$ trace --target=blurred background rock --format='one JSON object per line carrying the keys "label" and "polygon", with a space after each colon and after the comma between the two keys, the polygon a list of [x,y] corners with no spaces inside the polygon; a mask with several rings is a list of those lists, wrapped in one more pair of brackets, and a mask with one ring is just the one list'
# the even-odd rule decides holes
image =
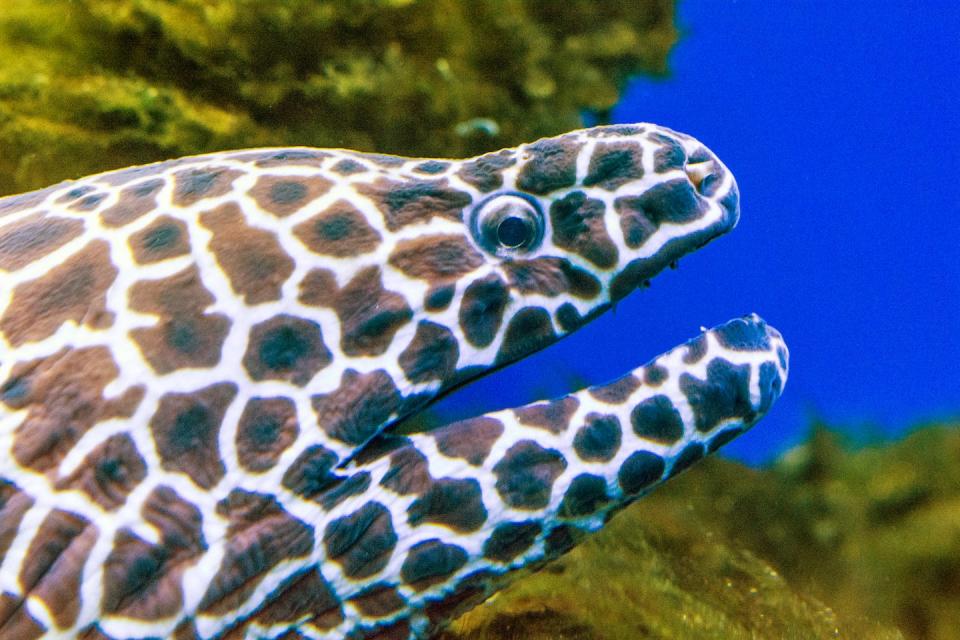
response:
{"label": "blurred background rock", "polygon": [[56,0],[2,0],[0,16],[0,195],[24,191],[94,172],[207,151],[241,147],[297,145],[335,147],[424,156],[467,156],[579,127],[583,111],[601,118],[616,102],[629,75],[666,72],[665,56],[677,37],[671,0],[622,2],[506,0],[463,2],[456,0]]}

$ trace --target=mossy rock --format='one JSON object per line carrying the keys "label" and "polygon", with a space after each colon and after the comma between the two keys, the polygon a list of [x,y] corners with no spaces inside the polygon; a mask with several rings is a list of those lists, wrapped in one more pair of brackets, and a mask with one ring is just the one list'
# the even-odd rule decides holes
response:
{"label": "mossy rock", "polygon": [[960,436],[960,424],[921,429],[902,441],[852,450],[836,434],[817,427],[808,443],[790,452],[769,469],[753,470],[719,458],[709,459],[617,515],[605,529],[542,572],[522,578],[491,601],[459,619],[444,636],[446,640],[499,640],[527,638],[564,638],[581,640],[699,638],[801,639],[838,638],[909,638],[917,640],[955,640],[960,637]]}
{"label": "mossy rock", "polygon": [[602,115],[616,103],[626,78],[637,73],[666,73],[665,56],[676,39],[672,0],[606,3],[578,0],[552,3],[532,0],[350,0],[341,2],[309,0],[4,0],[0,5],[0,187],[0,195],[31,189],[102,170],[225,148],[292,145],[343,147],[407,155],[465,156],[580,127],[582,112]]}
{"label": "mossy rock", "polygon": [[[899,631],[870,621],[859,614],[841,615],[824,602],[798,589],[769,562],[748,549],[732,531],[712,525],[713,514],[701,513],[700,484],[721,481],[726,492],[737,493],[736,482],[752,486],[763,481],[765,475],[724,460],[711,460],[674,481],[668,496],[661,493],[644,499],[617,515],[601,532],[537,574],[521,578],[493,600],[462,617],[442,636],[443,640],[543,640],[562,638],[573,640],[669,639],[684,640],[745,639],[810,640],[830,638],[869,638],[879,640],[904,638]],[[739,528],[755,526],[741,519]]]}

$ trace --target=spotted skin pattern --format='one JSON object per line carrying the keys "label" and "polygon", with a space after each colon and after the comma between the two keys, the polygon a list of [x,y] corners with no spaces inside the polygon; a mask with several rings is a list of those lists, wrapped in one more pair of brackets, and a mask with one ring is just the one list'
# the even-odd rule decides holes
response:
{"label": "spotted skin pattern", "polygon": [[787,375],[787,351],[778,333],[753,315],[716,328],[610,384],[444,426],[428,433],[399,436],[393,426],[444,391],[542,348],[584,324],[673,262],[735,226],[739,212],[736,182],[719,160],[696,140],[651,124],[591,128],[466,160],[432,160],[302,148],[216,153],[101,174],[0,201],[0,638],[421,638],[505,585],[512,571],[558,556],[622,507],[753,425],[780,394]]}

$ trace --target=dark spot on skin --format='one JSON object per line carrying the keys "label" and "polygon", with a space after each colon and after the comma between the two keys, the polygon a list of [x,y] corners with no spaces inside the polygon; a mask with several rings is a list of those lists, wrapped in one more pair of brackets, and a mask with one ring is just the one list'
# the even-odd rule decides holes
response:
{"label": "dark spot on skin", "polygon": [[131,235],[129,242],[135,261],[139,264],[149,264],[190,253],[189,235],[186,225],[181,221],[168,216],[162,216],[146,228]]}
{"label": "dark spot on skin", "polygon": [[610,191],[614,191],[624,184],[643,177],[642,159],[642,148],[638,143],[626,142],[618,142],[606,144],[598,144],[593,151],[587,174],[583,182],[584,186],[597,186]]}
{"label": "dark spot on skin", "polygon": [[22,194],[4,197],[0,197],[0,218],[15,213],[22,212],[40,205],[46,200],[49,195],[60,190],[66,183],[63,183],[46,188]]}
{"label": "dark spot on skin", "polygon": [[35,279],[14,286],[12,299],[0,319],[0,327],[10,344],[16,347],[28,342],[42,340],[54,334],[64,323],[71,321],[94,328],[102,329],[112,325],[114,316],[106,310],[106,293],[115,280],[118,270],[111,261],[109,244],[103,240],[94,240],[68,259]]}
{"label": "dark spot on skin", "polygon": [[274,204],[283,205],[298,202],[304,199],[307,193],[307,189],[303,183],[292,181],[281,181],[273,184],[270,189],[270,198]]}
{"label": "dark spot on skin", "polygon": [[444,172],[450,166],[449,162],[434,160],[429,160],[419,164],[414,167],[414,170],[420,172],[428,174],[436,174]]}
{"label": "dark spot on skin", "polygon": [[702,334],[687,343],[686,344],[686,351],[682,358],[683,362],[686,364],[695,364],[699,362],[707,352],[707,343],[706,336]]}
{"label": "dark spot on skin", "polygon": [[307,305],[333,308],[340,290],[334,272],[328,269],[316,268],[308,272],[300,283],[298,301]]}
{"label": "dark spot on skin", "polygon": [[407,158],[390,154],[372,153],[357,153],[363,158],[371,162],[376,165],[389,168],[399,167],[406,163]]}
{"label": "dark spot on skin", "polygon": [[495,579],[495,574],[488,570],[477,570],[458,580],[453,590],[449,590],[439,599],[425,599],[424,613],[433,625],[441,626],[480,603],[485,599],[493,589],[492,585]]}
{"label": "dark spot on skin", "polygon": [[738,318],[716,328],[713,332],[721,346],[736,351],[768,351],[770,347],[770,339],[766,325],[763,321],[758,321],[742,318]]}
{"label": "dark spot on skin", "polygon": [[650,487],[659,481],[665,469],[665,464],[663,458],[650,452],[644,451],[637,451],[628,458],[621,467],[618,473],[618,481],[625,494],[634,495]]}
{"label": "dark spot on skin", "polygon": [[290,466],[284,475],[282,481],[282,485],[292,492],[304,498],[312,500],[339,482],[341,478],[332,472],[338,461],[336,454],[320,445],[313,445],[304,450]]}
{"label": "dark spot on skin", "polygon": [[502,563],[510,562],[519,555],[527,551],[533,544],[542,529],[541,524],[535,521],[528,521],[524,522],[509,522],[498,525],[491,534],[490,538],[483,544],[483,557]]}
{"label": "dark spot on skin", "polygon": [[788,370],[788,354],[786,350],[782,345],[777,348],[777,354],[780,366],[783,370]]}
{"label": "dark spot on skin", "polygon": [[665,444],[675,444],[684,434],[684,425],[680,415],[667,395],[657,395],[643,401],[635,406],[631,413],[631,422],[635,433],[642,438],[652,441]]}
{"label": "dark spot on skin", "polygon": [[583,537],[583,533],[578,529],[570,525],[562,524],[551,529],[545,538],[544,543],[545,554],[547,558],[555,558],[571,550]]}
{"label": "dark spot on skin", "polygon": [[408,446],[412,446],[409,438],[382,431],[373,438],[362,447],[352,452],[352,462],[357,465],[365,465],[385,457],[393,452]]}
{"label": "dark spot on skin", "polygon": [[323,577],[318,568],[314,566],[292,576],[267,598],[263,607],[255,617],[256,621],[266,627],[283,624],[293,624],[304,618],[309,618],[310,624],[323,629],[331,629],[343,621],[343,613],[335,591]]}
{"label": "dark spot on skin", "polygon": [[381,504],[371,501],[352,514],[330,521],[324,532],[323,539],[328,559],[341,565],[344,573],[348,578],[355,579],[367,578],[381,571],[387,564],[397,543],[397,536],[393,527],[390,511]]}
{"label": "dark spot on skin", "polygon": [[459,343],[451,331],[445,326],[422,320],[418,325],[413,339],[399,356],[398,362],[408,380],[414,383],[423,383],[435,380],[445,381],[453,376],[459,356]]}
{"label": "dark spot on skin", "polygon": [[16,535],[24,514],[34,505],[34,499],[11,482],[4,480],[0,480],[0,524],[0,557],[5,557]]}
{"label": "dark spot on skin", "polygon": [[673,477],[681,473],[695,463],[700,460],[705,456],[705,449],[703,445],[699,443],[694,442],[689,444],[679,453],[674,461],[670,471],[669,477]]}
{"label": "dark spot on skin", "polygon": [[511,286],[520,292],[526,294],[535,293],[550,297],[567,294],[583,299],[594,299],[600,292],[601,286],[598,280],[590,273],[574,266],[566,259],[547,257],[530,260],[511,260],[503,263],[502,267],[506,273]]}
{"label": "dark spot on skin", "polygon": [[448,479],[444,478],[435,481],[425,493],[408,507],[408,521],[413,528],[423,523],[431,523],[446,526],[460,533],[466,533],[478,530],[487,519],[487,512],[481,497],[481,487],[476,479]]}
{"label": "dark spot on skin", "polygon": [[[76,620],[80,607],[79,599],[84,563],[98,536],[97,526],[82,517],[59,509],[54,509],[47,514],[35,530],[35,534],[24,553],[19,578],[19,586],[33,598],[43,602],[56,625],[69,628]],[[6,623],[3,628],[4,638],[15,638],[9,634],[10,628]]]}
{"label": "dark spot on skin", "polygon": [[760,365],[759,374],[759,386],[761,397],[758,412],[762,414],[767,412],[772,404],[780,395],[782,391],[782,380],[778,369],[772,362],[765,362]]}
{"label": "dark spot on skin", "polygon": [[618,405],[623,404],[640,385],[639,379],[632,374],[627,374],[614,381],[601,386],[589,388],[589,393],[596,399],[609,404]]}
{"label": "dark spot on skin", "polygon": [[97,423],[112,419],[129,419],[139,406],[144,394],[143,386],[131,386],[108,398],[105,392],[108,385],[116,384],[120,372],[107,346],[68,348],[33,360],[15,363],[9,377],[3,384],[3,402],[11,409],[25,411],[25,417],[13,432],[12,456],[16,464],[55,477],[60,463],[84,434]]}
{"label": "dark spot on skin", "polygon": [[503,183],[502,174],[503,170],[515,164],[516,160],[513,150],[504,150],[498,152],[490,153],[462,163],[457,176],[480,191],[486,193],[501,187]]}
{"label": "dark spot on skin", "polygon": [[233,154],[228,158],[246,162],[252,162],[259,168],[285,167],[287,166],[321,168],[324,160],[332,155],[325,151],[314,149],[283,149],[279,150],[261,150],[245,151]]}
{"label": "dark spot on skin", "polygon": [[394,232],[407,225],[428,222],[434,217],[440,217],[456,222],[462,221],[463,209],[473,201],[468,194],[449,187],[446,180],[433,180],[396,182],[382,177],[372,184],[355,185],[355,189],[361,194],[377,204],[381,211],[388,230]]}
{"label": "dark spot on skin", "polygon": [[620,222],[626,244],[631,248],[639,248],[665,223],[676,224],[685,224],[701,218],[708,209],[707,204],[697,195],[692,186],[686,179],[677,179],[655,185],[639,196],[632,196],[617,198],[613,205],[620,218]]}
{"label": "dark spot on skin", "polygon": [[455,287],[451,285],[439,286],[430,288],[425,295],[424,306],[427,311],[441,311],[447,308],[452,301],[455,291]]}
{"label": "dark spot on skin", "polygon": [[160,457],[161,467],[168,471],[176,471],[184,473],[203,489],[210,489],[224,476],[225,469],[220,456],[218,441],[220,428],[224,414],[238,391],[234,383],[219,383],[192,393],[168,393],[160,398],[159,405],[149,424]]}
{"label": "dark spot on skin", "polygon": [[389,264],[411,278],[424,279],[432,284],[455,280],[472,271],[484,263],[484,257],[460,234],[433,234],[399,241],[388,259]]}
{"label": "dark spot on skin", "polygon": [[0,270],[13,271],[21,268],[45,256],[82,234],[84,227],[84,222],[80,220],[60,218],[39,213],[0,228]]}
{"label": "dark spot on skin", "polygon": [[134,221],[147,213],[156,209],[158,205],[156,196],[165,183],[164,179],[153,179],[125,188],[121,190],[116,203],[100,213],[101,220],[108,227],[118,227]]}
{"label": "dark spot on skin", "polygon": [[183,227],[179,226],[176,221],[171,219],[147,229],[139,245],[146,253],[157,253],[177,244],[179,240],[183,237]]}
{"label": "dark spot on skin", "polygon": [[588,135],[597,138],[616,138],[628,136],[636,136],[642,134],[647,130],[643,127],[634,125],[607,125],[603,126],[598,126],[588,130]]}
{"label": "dark spot on skin", "polygon": [[584,473],[575,477],[566,492],[560,506],[558,514],[560,518],[578,518],[592,514],[609,502],[610,498],[607,494],[607,484],[605,479],[599,476]]}
{"label": "dark spot on skin", "polygon": [[511,319],[504,334],[503,340],[495,361],[496,364],[508,363],[535,352],[556,341],[557,337],[552,324],[549,312],[545,309],[540,307],[526,307],[517,312]]}
{"label": "dark spot on skin", "polygon": [[284,451],[293,443],[299,432],[296,409],[293,401],[287,398],[278,397],[274,398],[253,398],[248,401],[239,420],[236,437],[236,445],[238,460],[241,466],[250,471],[261,472],[268,470],[276,464]]}
{"label": "dark spot on skin", "polygon": [[729,226],[735,223],[739,216],[739,192],[735,183],[727,195],[718,202],[724,212],[724,218],[722,223]]}
{"label": "dark spot on skin", "polygon": [[337,483],[333,485],[314,498],[322,505],[325,510],[329,511],[349,497],[363,493],[369,488],[371,480],[371,474],[367,471],[363,471],[347,477],[338,477]]}
{"label": "dark spot on skin", "polygon": [[711,453],[728,443],[743,433],[744,429],[741,427],[733,427],[721,431],[711,439],[707,447],[707,452]]}
{"label": "dark spot on skin", "polygon": [[564,332],[571,332],[577,329],[585,323],[584,319],[572,303],[564,303],[557,309],[557,321]]}
{"label": "dark spot on skin", "polygon": [[115,510],[124,504],[128,495],[146,477],[146,465],[130,436],[124,433],[111,436],[92,450],[70,476],[58,480],[55,485],[56,491],[73,490],[81,491],[106,510]]}
{"label": "dark spot on skin", "polygon": [[22,398],[29,393],[29,384],[27,380],[21,377],[16,377],[8,380],[0,389],[0,398],[6,404],[11,405],[16,401]]}
{"label": "dark spot on skin", "polygon": [[644,367],[644,382],[651,387],[658,387],[664,383],[669,377],[669,371],[664,367],[657,364],[651,364]]}
{"label": "dark spot on skin", "polygon": [[347,369],[342,376],[339,388],[327,394],[318,394],[311,397],[313,407],[316,412],[319,427],[333,438],[351,445],[361,445],[373,436],[400,407],[400,396],[391,377],[383,370],[377,370],[367,374],[359,374],[351,369]]}
{"label": "dark spot on skin", "polygon": [[400,578],[417,591],[421,591],[439,582],[444,581],[461,568],[467,562],[467,554],[461,547],[443,543],[437,539],[430,539],[414,545],[409,551],[400,570]]}
{"label": "dark spot on skin", "polygon": [[214,234],[208,245],[220,266],[227,275],[234,292],[243,298],[245,304],[252,305],[280,299],[282,286],[294,270],[293,260],[286,254],[274,233],[247,224],[243,212],[236,203],[227,203],[215,209],[202,213],[199,217],[200,223]]}
{"label": "dark spot on skin", "polygon": [[362,628],[356,632],[356,635],[352,634],[350,640],[392,640],[406,640],[411,637],[410,619],[402,619],[397,622],[384,625],[378,625],[371,628]]}
{"label": "dark spot on skin", "polygon": [[91,185],[84,185],[73,188],[66,193],[55,201],[59,204],[65,204],[74,201],[95,190],[95,187]]}
{"label": "dark spot on skin", "polygon": [[387,350],[396,332],[412,318],[413,313],[402,295],[384,289],[380,267],[372,266],[360,270],[348,284],[339,291],[334,302],[334,308],[341,321],[341,348],[345,354],[352,357],[381,355]]}
{"label": "dark spot on skin", "polygon": [[381,243],[382,237],[369,223],[363,213],[347,200],[338,200],[323,211],[292,228],[294,235],[309,249],[315,253],[337,257],[351,257],[371,252]]}
{"label": "dark spot on skin", "polygon": [[576,178],[576,165],[577,157],[583,145],[570,137],[541,140],[528,146],[525,151],[531,154],[518,174],[517,184],[522,191],[543,195],[574,185]]}
{"label": "dark spot on skin", "polygon": [[657,173],[663,173],[671,170],[683,168],[686,162],[686,154],[683,147],[677,141],[670,137],[660,134],[655,133],[650,136],[653,140],[662,144],[655,152],[654,157],[654,171]]}
{"label": "dark spot on skin", "polygon": [[201,169],[187,169],[173,174],[175,186],[172,201],[175,206],[187,207],[202,199],[224,195],[232,189],[233,181],[242,175],[241,171],[233,170],[222,167],[205,167]]}
{"label": "dark spot on skin", "polygon": [[516,409],[514,413],[521,424],[542,428],[556,434],[566,431],[569,426],[570,419],[580,404],[575,397],[570,396],[557,400],[539,403]]}
{"label": "dark spot on skin", "polygon": [[142,519],[156,530],[159,538],[158,544],[147,543],[125,528],[118,531],[113,541],[113,548],[103,564],[103,594],[100,606],[105,613],[143,620],[153,620],[171,617],[179,613],[183,604],[182,581],[183,571],[208,549],[202,531],[202,517],[197,507],[181,498],[170,487],[160,486],[151,491],[141,510]]}
{"label": "dark spot on skin", "polygon": [[366,167],[362,164],[352,159],[342,159],[332,166],[331,170],[341,175],[346,176],[366,171]]}
{"label": "dark spot on skin", "polygon": [[581,191],[575,191],[552,203],[550,210],[550,215],[553,228],[553,242],[559,247],[570,250],[603,269],[609,269],[616,265],[618,257],[618,250],[608,235],[605,224],[606,207],[602,201],[589,198]]}
{"label": "dark spot on skin", "polygon": [[436,441],[438,450],[443,454],[449,457],[465,459],[472,466],[480,466],[488,456],[493,445],[504,431],[503,423],[496,419],[485,416],[481,416],[447,425],[431,432]]}
{"label": "dark spot on skin", "polygon": [[722,422],[731,419],[738,419],[749,423],[756,415],[750,400],[750,364],[735,365],[721,358],[715,358],[707,366],[707,379],[702,381],[689,374],[683,373],[680,378],[680,390],[686,397],[694,414],[696,429],[702,433],[709,432]]}
{"label": "dark spot on skin", "polygon": [[333,184],[327,179],[317,175],[307,176],[290,176],[266,175],[258,178],[255,184],[248,193],[261,209],[278,217],[285,217],[294,213],[309,203],[327,193]]}
{"label": "dark spot on skin", "polygon": [[560,452],[552,449],[546,449],[531,440],[523,440],[513,445],[493,468],[493,473],[497,477],[496,488],[504,502],[513,508],[534,510],[546,507],[549,501],[553,483],[568,465]]}
{"label": "dark spot on skin", "polygon": [[98,206],[108,195],[104,193],[95,193],[87,196],[76,202],[69,205],[68,208],[75,211],[87,212],[95,210]]}
{"label": "dark spot on skin", "polygon": [[429,488],[432,482],[426,457],[414,447],[403,447],[390,455],[390,466],[381,479],[379,484],[401,495],[421,494]]}
{"label": "dark spot on skin", "polygon": [[274,496],[235,489],[216,505],[217,513],[229,522],[226,535],[226,549],[222,562],[197,607],[197,612],[217,616],[229,614],[244,605],[252,596],[261,582],[278,564],[306,556],[314,549],[314,529],[286,512]]}
{"label": "dark spot on skin", "polygon": [[622,436],[621,426],[618,418],[614,415],[604,415],[591,412],[586,416],[584,425],[578,431],[573,441],[574,448],[579,457],[586,461],[607,461],[612,459],[620,448]]}
{"label": "dark spot on skin", "polygon": [[475,347],[482,348],[491,344],[501,324],[504,311],[510,298],[507,288],[498,276],[492,274],[481,279],[475,280],[464,291],[459,312],[459,323],[467,340]]}
{"label": "dark spot on skin", "polygon": [[129,289],[129,304],[134,311],[159,316],[156,326],[133,329],[130,333],[144,357],[155,371],[162,374],[182,368],[200,368],[213,367],[220,361],[222,347],[231,323],[224,314],[206,314],[205,310],[213,301],[213,296],[201,282],[198,268],[194,266],[167,278],[137,282]]}
{"label": "dark spot on skin", "polygon": [[331,362],[332,356],[324,343],[320,325],[313,321],[286,315],[279,315],[251,327],[247,350],[243,359],[243,365],[253,380],[283,380],[302,387]]}
{"label": "dark spot on skin", "polygon": [[406,603],[403,597],[395,587],[382,583],[377,583],[350,598],[349,602],[355,606],[364,616],[373,617],[384,617],[401,609]]}

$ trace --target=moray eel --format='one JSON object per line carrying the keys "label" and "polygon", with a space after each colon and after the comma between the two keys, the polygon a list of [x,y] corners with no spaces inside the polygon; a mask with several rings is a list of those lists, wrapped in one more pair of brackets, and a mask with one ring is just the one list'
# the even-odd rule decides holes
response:
{"label": "moray eel", "polygon": [[752,426],[780,395],[787,376],[787,351],[779,334],[754,315],[715,328],[609,384],[409,435],[396,426],[445,391],[544,347],[589,321],[670,264],[735,226],[739,215],[738,190],[731,174],[705,146],[687,136],[650,124],[591,128],[466,160],[413,159],[348,151],[295,148],[216,153],[105,173],[0,201],[0,638],[424,638],[504,585],[512,573],[562,554],[610,515]]}

